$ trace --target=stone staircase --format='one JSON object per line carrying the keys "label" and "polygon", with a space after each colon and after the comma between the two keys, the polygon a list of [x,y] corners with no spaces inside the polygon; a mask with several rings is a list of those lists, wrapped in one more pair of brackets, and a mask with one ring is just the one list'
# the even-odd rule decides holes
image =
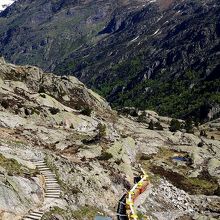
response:
{"label": "stone staircase", "polygon": [[45,212],[39,211],[32,211],[32,212],[24,217],[23,220],[40,220],[42,217],[44,213]]}
{"label": "stone staircase", "polygon": [[[51,172],[50,168],[48,168],[44,160],[35,162],[34,163],[42,175],[44,176],[45,180],[45,199],[59,199],[61,191],[59,183],[57,181],[56,176],[55,174]],[[30,213],[23,217],[23,220],[40,220],[44,214],[43,208],[44,204],[39,210],[34,210],[30,212]]]}

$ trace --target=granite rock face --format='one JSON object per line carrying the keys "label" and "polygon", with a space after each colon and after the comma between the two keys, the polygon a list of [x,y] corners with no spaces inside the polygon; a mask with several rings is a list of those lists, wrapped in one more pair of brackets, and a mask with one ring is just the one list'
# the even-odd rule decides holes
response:
{"label": "granite rock face", "polygon": [[120,107],[134,106],[144,109],[153,109],[161,115],[168,115],[173,117],[182,118],[190,116],[204,120],[218,117],[220,109],[219,96],[219,39],[220,35],[219,10],[220,6],[218,0],[203,0],[199,1],[189,0],[99,0],[94,1],[88,0],[61,0],[57,1],[47,0],[21,0],[16,2],[0,14],[0,53],[11,62],[18,64],[29,64],[36,65],[47,71],[52,71],[59,75],[73,75],[77,77],[84,83],[97,91],[115,106]]}
{"label": "granite rock face", "polygon": [[[146,111],[145,120],[140,122],[137,118],[144,112],[140,112],[135,116],[126,116],[112,110],[104,99],[90,90],[82,83],[73,77],[61,77],[45,73],[41,69],[31,66],[17,66],[6,62],[1,57],[0,64],[0,192],[1,196],[0,207],[0,217],[5,220],[20,219],[29,211],[46,204],[43,220],[49,219],[53,216],[70,220],[93,219],[95,215],[106,215],[115,218],[119,198],[134,184],[133,178],[140,174],[140,165],[150,176],[151,188],[140,201],[139,211],[155,219],[206,219],[210,218],[217,219],[219,211],[219,163],[220,147],[218,120],[194,128],[194,134],[186,133],[183,129],[173,133],[169,131],[170,122],[171,118],[161,117],[156,112]],[[61,189],[61,199],[53,202],[53,208],[49,208],[52,202],[44,199],[44,181],[33,162],[45,160],[46,164],[55,175]],[[159,129],[149,130],[149,123],[153,121],[160,124]],[[208,136],[200,136],[200,130],[205,130]]]}

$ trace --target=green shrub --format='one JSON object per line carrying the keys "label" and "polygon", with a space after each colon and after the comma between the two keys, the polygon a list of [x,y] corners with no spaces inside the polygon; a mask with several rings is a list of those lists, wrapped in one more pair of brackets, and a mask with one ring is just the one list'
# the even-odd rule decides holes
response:
{"label": "green shrub", "polygon": [[145,122],[146,118],[146,114],[144,110],[138,117],[137,121],[140,122]]}
{"label": "green shrub", "polygon": [[204,146],[204,142],[199,142],[198,145],[198,147],[203,147]]}
{"label": "green shrub", "polygon": [[187,133],[194,133],[193,128],[193,123],[191,119],[192,118],[188,118],[185,123],[185,129]]}
{"label": "green shrub", "polygon": [[60,112],[61,111],[57,108],[52,107],[50,108],[49,109],[50,113],[53,115],[54,115]]}
{"label": "green shrub", "polygon": [[1,104],[4,109],[5,107],[5,109],[9,108],[9,104],[6,100],[2,100]]}
{"label": "green shrub", "polygon": [[102,154],[98,157],[96,158],[99,160],[108,160],[112,158],[113,157],[112,154],[111,154],[107,152],[102,152]]}
{"label": "green shrub", "polygon": [[100,139],[106,136],[106,125],[101,123],[100,122],[97,126],[98,134],[98,138]]}
{"label": "green shrub", "polygon": [[40,95],[42,98],[46,98],[46,95],[42,93]]}
{"label": "green shrub", "polygon": [[159,123],[161,122],[156,122],[155,125],[156,130],[163,130],[163,128],[161,124]]}
{"label": "green shrub", "polygon": [[153,130],[154,130],[154,122],[151,120],[149,124],[149,125],[148,129]]}
{"label": "green shrub", "polygon": [[45,90],[43,86],[40,86],[38,93],[45,93]]}
{"label": "green shrub", "polygon": [[92,110],[90,107],[86,107],[82,109],[80,113],[87,116],[91,116]]}
{"label": "green shrub", "polygon": [[170,128],[168,129],[172,132],[177,132],[175,131],[180,130],[181,126],[180,122],[176,119],[172,119],[170,123]]}
{"label": "green shrub", "polygon": [[201,130],[200,132],[200,136],[208,137],[207,136],[206,131],[205,130]]}

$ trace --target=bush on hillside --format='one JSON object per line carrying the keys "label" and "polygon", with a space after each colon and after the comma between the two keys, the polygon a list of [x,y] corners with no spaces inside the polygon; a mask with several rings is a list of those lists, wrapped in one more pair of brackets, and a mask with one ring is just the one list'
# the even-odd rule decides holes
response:
{"label": "bush on hillside", "polygon": [[170,128],[168,129],[172,132],[176,132],[176,131],[181,129],[181,123],[176,119],[172,119],[170,123]]}
{"label": "bush on hillside", "polygon": [[154,130],[154,123],[152,119],[149,124],[149,125],[148,129],[153,130]]}
{"label": "bush on hillside", "polygon": [[83,108],[80,113],[87,116],[91,116],[92,110],[91,108],[87,106],[88,107]]}
{"label": "bush on hillside", "polygon": [[188,118],[185,123],[185,129],[187,133],[194,133],[193,128],[193,123],[191,118]]}

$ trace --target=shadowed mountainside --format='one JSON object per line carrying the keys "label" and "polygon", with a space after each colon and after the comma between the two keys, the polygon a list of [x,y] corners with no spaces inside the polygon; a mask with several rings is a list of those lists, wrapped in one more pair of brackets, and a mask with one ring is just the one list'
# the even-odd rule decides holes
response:
{"label": "shadowed mountainside", "polygon": [[105,97],[114,107],[133,106],[142,109],[153,109],[163,115],[186,118],[191,117],[202,121],[219,116],[219,70],[220,9],[218,0],[204,0],[200,1],[184,0],[159,0],[155,1],[141,0],[132,1],[126,0],[116,0],[112,1],[104,0],[89,1],[47,0],[34,1],[26,0],[19,0],[0,14],[0,51],[8,60],[20,64],[28,63],[37,65],[46,70],[52,70],[59,75],[75,75],[87,85]]}

